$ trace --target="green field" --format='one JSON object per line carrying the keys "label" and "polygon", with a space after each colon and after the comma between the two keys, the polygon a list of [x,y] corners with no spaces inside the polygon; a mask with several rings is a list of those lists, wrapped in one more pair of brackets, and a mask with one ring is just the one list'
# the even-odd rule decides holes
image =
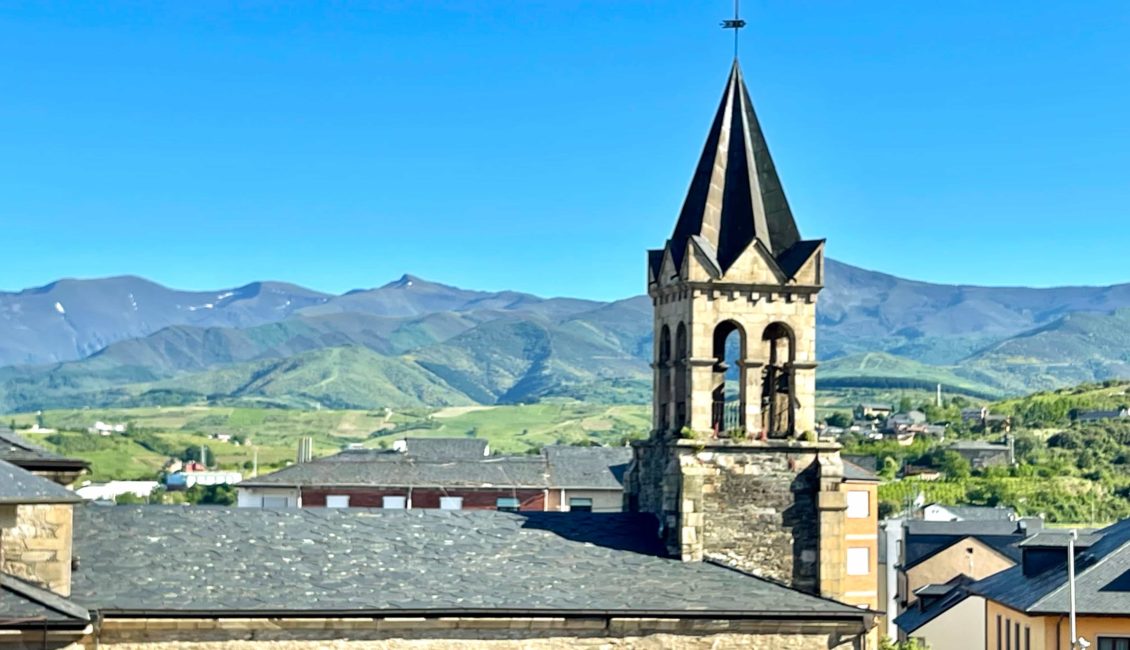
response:
{"label": "green field", "polygon": [[[394,440],[408,436],[469,436],[487,439],[496,453],[534,453],[546,444],[617,444],[630,437],[645,437],[649,427],[649,407],[640,405],[600,405],[550,401],[532,405],[367,411],[355,410],[293,410],[192,406],[125,409],[85,409],[44,411],[43,426],[59,431],[54,434],[33,434],[24,430],[35,423],[35,414],[6,414],[0,421],[14,424],[19,433],[36,443],[66,455],[86,459],[91,463],[90,481],[153,478],[169,457],[180,457],[205,445],[220,467],[248,472],[257,453],[260,472],[281,467],[294,458],[300,437],[313,437],[315,455],[330,455],[354,443],[372,447],[386,447]],[[96,421],[128,424],[128,433],[108,436],[89,434],[86,429]],[[209,438],[215,434],[227,434],[243,440],[245,445]]]}

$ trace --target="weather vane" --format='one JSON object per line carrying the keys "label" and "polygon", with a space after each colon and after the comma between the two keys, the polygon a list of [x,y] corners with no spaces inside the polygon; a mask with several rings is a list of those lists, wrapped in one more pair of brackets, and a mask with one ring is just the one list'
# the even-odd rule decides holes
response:
{"label": "weather vane", "polygon": [[734,0],[734,18],[721,21],[721,27],[724,29],[734,29],[734,55],[736,59],[738,55],[738,38],[739,30],[746,26],[746,22],[740,18],[739,4],[740,0]]}

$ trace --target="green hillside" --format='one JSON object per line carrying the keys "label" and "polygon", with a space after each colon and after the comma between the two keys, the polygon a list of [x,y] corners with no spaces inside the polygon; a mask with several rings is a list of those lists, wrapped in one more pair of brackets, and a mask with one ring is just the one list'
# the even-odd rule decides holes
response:
{"label": "green hillside", "polygon": [[964,376],[963,369],[933,366],[890,354],[877,352],[851,355],[823,362],[817,370],[817,385],[819,389],[868,388],[879,390],[900,389],[933,390],[940,383],[946,393],[955,393],[989,399],[1004,395],[1007,391],[999,385]]}
{"label": "green hillside", "polygon": [[214,399],[261,399],[276,405],[304,408],[376,408],[390,406],[405,408],[473,404],[471,400],[419,366],[401,359],[384,356],[362,347],[351,346],[316,350],[280,360],[243,364],[157,382],[139,388],[152,391],[173,390]]}
{"label": "green hillside", "polygon": [[1120,309],[1111,314],[1079,313],[1070,314],[1048,325],[993,345],[962,361],[961,366],[972,369],[991,369],[995,374],[1006,376],[1028,389],[1050,389],[1087,382],[1130,377],[1130,309]]}
{"label": "green hillside", "polygon": [[[83,458],[92,463],[92,473],[86,480],[153,479],[167,458],[197,454],[202,445],[221,467],[249,473],[257,454],[261,472],[281,467],[294,458],[300,437],[312,436],[316,455],[332,454],[351,444],[382,448],[405,436],[470,436],[486,439],[498,453],[528,453],[549,444],[621,444],[625,438],[646,437],[650,421],[649,407],[637,405],[603,405],[548,401],[542,404],[515,406],[461,406],[438,409],[318,410],[189,406],[152,408],[51,410],[43,413],[44,424],[59,431],[53,434],[33,434],[25,432],[35,421],[33,414],[2,415],[2,422],[15,424],[23,436],[66,455]],[[88,434],[85,429],[98,421],[128,424],[128,433],[104,437]],[[234,442],[223,442],[208,436],[220,433],[234,436]]]}

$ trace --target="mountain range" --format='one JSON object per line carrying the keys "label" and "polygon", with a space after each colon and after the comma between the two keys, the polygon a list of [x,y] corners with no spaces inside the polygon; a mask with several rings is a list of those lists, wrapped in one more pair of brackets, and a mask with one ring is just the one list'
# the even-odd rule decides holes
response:
{"label": "mountain range", "polygon": [[[524,293],[471,291],[407,275],[384,286],[332,295],[285,283],[260,282],[218,291],[177,291],[138,277],[58,281],[46,286],[0,295],[0,410],[217,401],[251,401],[281,406],[362,408],[511,403],[558,397],[606,401],[648,401],[652,307],[644,295],[610,303],[571,298],[543,298]],[[1105,287],[1001,288],[933,284],[908,280],[827,260],[826,285],[818,303],[819,383],[822,387],[944,385],[950,390],[988,397],[1130,375],[1130,283]]]}

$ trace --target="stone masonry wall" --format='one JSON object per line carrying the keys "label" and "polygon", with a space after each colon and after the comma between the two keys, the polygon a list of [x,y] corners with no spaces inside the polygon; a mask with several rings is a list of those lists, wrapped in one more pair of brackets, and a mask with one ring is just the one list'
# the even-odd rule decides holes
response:
{"label": "stone masonry wall", "polygon": [[156,647],[189,650],[313,650],[322,648],[348,650],[520,650],[563,650],[571,648],[657,650],[726,650],[739,648],[757,650],[820,650],[853,648],[851,640],[843,641],[840,633],[830,629],[807,629],[785,622],[766,623],[737,621],[691,621],[636,619],[437,619],[309,619],[284,621],[259,619],[179,620],[106,620],[97,638],[87,638],[84,646],[101,650],[148,650]]}
{"label": "stone masonry wall", "polygon": [[69,596],[71,583],[72,539],[73,528],[72,517],[72,506],[68,504],[53,504],[49,505],[18,505],[15,528],[6,529],[0,539],[2,564],[1,571],[40,585],[63,596]]}
{"label": "stone masonry wall", "polygon": [[685,543],[699,536],[702,556],[813,593],[819,593],[819,564],[820,523],[816,506],[816,454],[758,453],[735,453],[707,450],[695,453],[683,453],[680,458],[684,481],[681,501]]}
{"label": "stone masonry wall", "polygon": [[699,507],[703,515],[703,551],[705,556],[755,574],[777,580],[809,592],[818,593],[819,522],[816,506],[815,455],[792,457],[785,454],[715,454],[705,453],[687,457],[687,472],[696,467],[704,468]]}
{"label": "stone masonry wall", "polygon": [[682,440],[665,443],[653,440],[634,444],[635,458],[627,483],[628,503],[634,502],[639,511],[654,513],[662,526],[668,553],[685,561],[712,560],[819,595],[841,599],[844,587],[846,497],[842,491],[842,463],[835,443],[793,441],[741,442]]}

